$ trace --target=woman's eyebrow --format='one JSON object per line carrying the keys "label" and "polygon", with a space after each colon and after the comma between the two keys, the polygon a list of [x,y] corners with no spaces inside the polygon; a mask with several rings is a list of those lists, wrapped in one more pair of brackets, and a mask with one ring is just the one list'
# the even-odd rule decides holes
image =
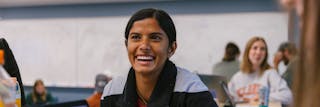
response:
{"label": "woman's eyebrow", "polygon": [[163,33],[159,32],[152,32],[154,33],[150,33],[150,35],[165,35]]}
{"label": "woman's eyebrow", "polygon": [[140,33],[134,32],[133,32],[128,35],[132,35],[135,34],[136,35],[140,35]]}

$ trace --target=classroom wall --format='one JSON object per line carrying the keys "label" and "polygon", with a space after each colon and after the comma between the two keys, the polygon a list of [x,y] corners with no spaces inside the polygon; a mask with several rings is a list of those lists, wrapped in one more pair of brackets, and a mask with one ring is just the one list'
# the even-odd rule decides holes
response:
{"label": "classroom wall", "polygon": [[77,87],[92,87],[94,83],[94,78],[97,73],[109,73],[115,76],[126,74],[130,66],[127,57],[126,49],[124,43],[124,32],[126,24],[129,19],[131,14],[141,8],[150,7],[159,8],[168,12],[172,17],[176,25],[178,48],[175,54],[171,59],[177,65],[201,74],[212,74],[211,67],[216,63],[222,59],[225,44],[229,41],[233,41],[238,44],[242,52],[248,39],[255,35],[265,37],[268,44],[270,57],[273,56],[279,44],[288,39],[287,32],[287,15],[279,10],[277,4],[271,0],[262,1],[252,0],[237,0],[233,1],[217,0],[211,1],[180,1],[125,3],[89,4],[91,5],[71,5],[51,6],[8,8],[0,8],[0,37],[6,38],[9,44],[12,49],[18,63],[24,84],[28,85],[32,85],[35,79],[42,78],[48,86]]}

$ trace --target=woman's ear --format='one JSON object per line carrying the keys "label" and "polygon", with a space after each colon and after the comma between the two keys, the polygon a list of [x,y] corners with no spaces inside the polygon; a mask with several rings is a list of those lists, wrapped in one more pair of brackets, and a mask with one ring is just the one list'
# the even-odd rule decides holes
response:
{"label": "woman's ear", "polygon": [[171,47],[170,45],[168,51],[168,55],[169,59],[175,52],[177,47],[177,44],[175,40],[171,45]]}
{"label": "woman's ear", "polygon": [[128,40],[126,38],[125,43],[126,49],[128,46]]}

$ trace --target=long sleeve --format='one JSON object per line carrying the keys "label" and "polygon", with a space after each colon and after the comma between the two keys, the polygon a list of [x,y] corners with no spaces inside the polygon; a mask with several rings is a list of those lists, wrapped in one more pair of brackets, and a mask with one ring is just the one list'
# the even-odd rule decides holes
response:
{"label": "long sleeve", "polygon": [[240,71],[238,72],[234,75],[233,76],[229,82],[228,85],[228,89],[230,94],[235,101],[239,101],[240,99],[238,95],[237,94],[237,90],[239,87],[238,85],[243,83],[240,82],[244,82],[242,76],[240,72],[242,71]]}
{"label": "long sleeve", "polygon": [[56,103],[55,99],[49,91],[46,96],[47,98],[47,103],[49,104]]}
{"label": "long sleeve", "polygon": [[270,98],[268,98],[272,101],[281,101],[282,104],[291,104],[292,100],[292,95],[291,91],[288,87],[287,83],[282,79],[280,75],[276,72],[271,71],[270,73],[269,71],[268,79],[270,82],[271,87],[270,94]]}

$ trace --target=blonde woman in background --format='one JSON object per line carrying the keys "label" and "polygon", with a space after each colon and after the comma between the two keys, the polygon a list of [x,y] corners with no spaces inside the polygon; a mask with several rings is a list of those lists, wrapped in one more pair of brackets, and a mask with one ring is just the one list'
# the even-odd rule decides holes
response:
{"label": "blonde woman in background", "polygon": [[292,94],[286,83],[277,72],[276,70],[271,68],[267,61],[268,57],[268,50],[267,45],[265,41],[262,37],[253,37],[247,42],[243,57],[242,63],[241,64],[240,71],[235,74],[231,79],[229,83],[229,90],[233,98],[237,101],[241,101],[250,102],[250,103],[259,101],[259,89],[266,86],[270,88],[270,95],[269,100],[279,102],[286,105],[290,104],[292,100]]}

